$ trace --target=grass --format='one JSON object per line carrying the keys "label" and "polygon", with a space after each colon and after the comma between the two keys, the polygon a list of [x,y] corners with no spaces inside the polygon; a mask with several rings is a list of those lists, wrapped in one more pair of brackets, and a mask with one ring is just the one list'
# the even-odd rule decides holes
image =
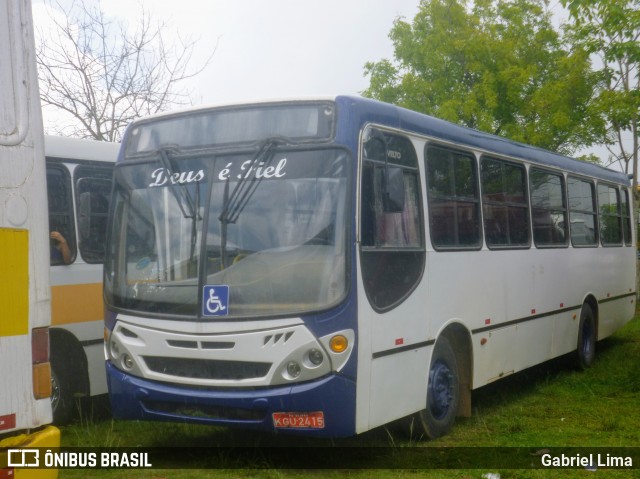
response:
{"label": "grass", "polygon": [[[419,455],[427,447],[477,448],[459,450],[461,454],[483,454],[491,448],[575,448],[640,446],[640,315],[613,336],[598,344],[596,361],[588,371],[576,371],[568,357],[558,358],[474,391],[472,417],[458,420],[450,435],[431,442],[409,439],[392,427],[380,428],[346,440],[323,441],[178,423],[119,421],[111,419],[105,411],[104,398],[92,402],[80,421],[62,428],[62,445],[66,447],[90,446],[97,447],[167,447],[189,445],[221,447],[216,457],[209,457],[203,465],[223,465],[226,469],[136,470],[60,470],[61,479],[91,476],[105,478],[172,478],[185,479],[198,477],[275,478],[319,477],[326,478],[407,478],[419,477],[479,479],[487,472],[498,472],[502,478],[540,478],[553,477],[580,478],[594,474],[584,470],[501,469],[495,470],[446,470],[424,469]],[[365,457],[367,469],[335,470],[300,470],[293,456],[290,463],[280,454],[277,459],[263,447],[281,446],[294,455],[300,452],[299,446],[308,446],[309,463],[314,465],[314,454],[326,454],[319,448],[333,445],[342,446],[337,454],[349,453],[348,447],[372,446]],[[607,470],[607,478],[640,477],[637,470]],[[282,467],[269,469],[274,464]]]}

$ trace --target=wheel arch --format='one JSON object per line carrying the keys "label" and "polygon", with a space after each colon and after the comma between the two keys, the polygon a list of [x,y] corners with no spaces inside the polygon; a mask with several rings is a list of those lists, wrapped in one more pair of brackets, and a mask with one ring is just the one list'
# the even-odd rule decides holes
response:
{"label": "wheel arch", "polygon": [[74,392],[80,395],[87,396],[90,392],[90,387],[88,373],[88,361],[83,347],[79,340],[70,332],[62,328],[54,328],[50,328],[50,357],[65,362],[65,367],[74,372]]}

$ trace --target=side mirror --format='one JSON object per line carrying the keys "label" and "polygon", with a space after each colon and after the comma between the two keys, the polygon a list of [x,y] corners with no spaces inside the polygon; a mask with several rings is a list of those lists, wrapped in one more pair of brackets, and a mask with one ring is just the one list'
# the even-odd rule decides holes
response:
{"label": "side mirror", "polygon": [[403,169],[395,167],[391,167],[387,165],[384,172],[383,183],[383,207],[385,213],[398,213],[404,211],[405,197],[405,191],[404,174]]}

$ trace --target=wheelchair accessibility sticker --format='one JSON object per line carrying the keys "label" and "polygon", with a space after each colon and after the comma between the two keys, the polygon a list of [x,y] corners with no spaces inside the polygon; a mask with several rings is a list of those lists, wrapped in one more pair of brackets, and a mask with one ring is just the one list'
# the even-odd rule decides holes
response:
{"label": "wheelchair accessibility sticker", "polygon": [[205,285],[203,291],[203,316],[224,316],[228,315],[229,287],[228,285]]}

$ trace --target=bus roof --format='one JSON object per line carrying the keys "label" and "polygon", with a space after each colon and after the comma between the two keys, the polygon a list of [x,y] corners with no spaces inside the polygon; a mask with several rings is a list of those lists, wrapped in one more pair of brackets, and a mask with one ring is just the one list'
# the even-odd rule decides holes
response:
{"label": "bus roof", "polygon": [[414,132],[419,134],[488,153],[529,161],[536,164],[564,170],[574,173],[626,185],[630,184],[629,177],[624,173],[532,146],[458,125],[420,113],[378,101],[356,96],[337,96],[336,101],[341,107],[350,109],[352,118],[360,127],[367,123],[377,123]]}
{"label": "bus roof", "polygon": [[418,134],[491,154],[528,161],[535,164],[560,169],[573,173],[629,186],[630,180],[627,174],[584,161],[579,160],[547,150],[462,126],[424,114],[379,101],[358,96],[343,95],[325,96],[302,98],[276,99],[215,105],[204,107],[200,106],[175,111],[158,113],[141,119],[141,121],[154,120],[172,116],[230,107],[280,103],[294,103],[300,101],[335,101],[338,105],[338,111],[349,111],[349,114],[337,121],[345,121],[358,129],[368,123],[376,123],[413,132]]}
{"label": "bus roof", "polygon": [[115,162],[117,158],[120,146],[119,143],[54,136],[49,135],[45,135],[45,156],[63,159],[103,161],[110,162]]}

